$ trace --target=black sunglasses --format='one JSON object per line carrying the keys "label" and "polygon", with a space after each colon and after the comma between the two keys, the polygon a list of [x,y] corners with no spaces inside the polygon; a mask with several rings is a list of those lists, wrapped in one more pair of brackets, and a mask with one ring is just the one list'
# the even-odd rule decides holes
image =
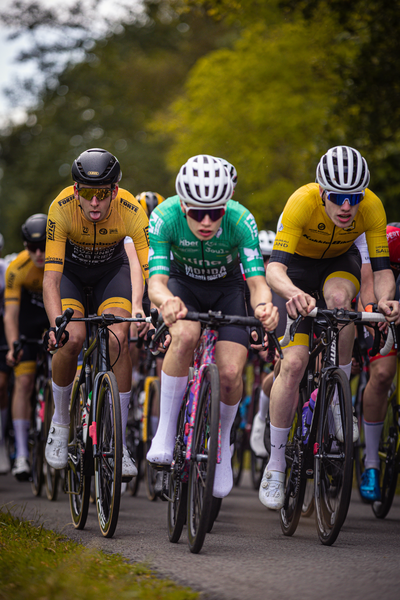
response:
{"label": "black sunglasses", "polygon": [[26,246],[29,251],[33,253],[36,253],[37,250],[41,250],[39,251],[43,252],[45,251],[46,242],[44,241],[40,242],[34,243],[26,243]]}

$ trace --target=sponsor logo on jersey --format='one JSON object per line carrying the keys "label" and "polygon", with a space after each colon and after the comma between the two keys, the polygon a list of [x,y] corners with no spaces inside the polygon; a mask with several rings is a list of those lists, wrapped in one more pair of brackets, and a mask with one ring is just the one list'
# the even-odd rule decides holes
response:
{"label": "sponsor logo on jersey", "polygon": [[63,263],[62,259],[61,259],[57,257],[47,257],[45,261],[45,264],[57,264],[62,265]]}
{"label": "sponsor logo on jersey", "polygon": [[150,218],[149,225],[149,233],[155,235],[159,235],[159,233],[163,224],[163,220],[157,215],[155,211],[153,211]]}
{"label": "sponsor logo on jersey", "polygon": [[345,232],[354,230],[355,226],[355,220],[353,220],[351,225],[349,227],[345,228],[344,229]]}
{"label": "sponsor logo on jersey", "polygon": [[63,206],[65,205],[76,198],[75,197],[74,195],[71,195],[57,202],[59,206]]}
{"label": "sponsor logo on jersey", "polygon": [[89,235],[89,228],[85,226],[83,228],[83,234],[85,235]]}
{"label": "sponsor logo on jersey", "polygon": [[7,277],[7,287],[12,288],[16,277],[15,273],[11,272],[10,272]]}
{"label": "sponsor logo on jersey", "polygon": [[284,227],[283,228],[283,224],[281,224],[278,229],[278,233],[279,232],[283,231]]}
{"label": "sponsor logo on jersey", "polygon": [[323,231],[326,227],[324,223],[319,223],[318,226],[318,230]]}
{"label": "sponsor logo on jersey", "polygon": [[107,235],[108,234],[108,230],[106,228],[102,228],[99,230],[99,234],[103,235]]}
{"label": "sponsor logo on jersey", "polygon": [[199,241],[191,241],[184,239],[180,239],[178,245],[182,247],[198,247],[199,243]]}
{"label": "sponsor logo on jersey", "polygon": [[189,265],[185,264],[185,271],[186,275],[195,279],[201,280],[205,280],[209,281],[225,277],[227,273],[225,266],[222,266],[218,268],[212,268],[207,270],[202,268],[193,267]]}
{"label": "sponsor logo on jersey", "polygon": [[56,223],[53,221],[49,219],[48,221],[47,228],[47,239],[54,241],[55,237],[54,238],[55,234]]}
{"label": "sponsor logo on jersey", "polygon": [[120,200],[120,204],[129,210],[135,212],[135,213],[138,212],[139,208],[126,200],[122,198]]}
{"label": "sponsor logo on jersey", "polygon": [[110,235],[112,234],[116,234],[118,233],[118,229],[110,229]]}
{"label": "sponsor logo on jersey", "polygon": [[149,228],[147,225],[143,230],[146,238],[147,246],[149,246]]}
{"label": "sponsor logo on jersey", "polygon": [[247,248],[243,248],[244,255],[245,255],[248,262],[250,262],[255,259],[261,258],[259,252],[257,248],[253,249]]}
{"label": "sponsor logo on jersey", "polygon": [[258,241],[258,231],[256,223],[254,218],[252,214],[251,213],[245,218],[245,223],[247,227],[250,231],[251,233],[252,239],[257,239]]}

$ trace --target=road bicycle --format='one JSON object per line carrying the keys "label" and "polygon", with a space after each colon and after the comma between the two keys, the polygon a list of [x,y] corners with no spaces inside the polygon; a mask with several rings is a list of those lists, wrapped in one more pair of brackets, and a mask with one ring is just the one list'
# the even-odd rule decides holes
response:
{"label": "road bicycle", "polygon": [[[157,374],[157,358],[149,349],[148,345],[152,334],[154,330],[148,332],[148,335],[141,350],[139,372],[139,379],[132,388],[130,401],[127,431],[127,446],[135,460],[138,470],[138,475],[129,485],[132,495],[136,495],[141,477],[144,475],[147,496],[150,501],[158,500],[154,489],[156,476],[155,472],[147,461],[143,459],[149,450],[158,425],[159,414],[160,380]],[[157,323],[158,312],[155,308],[150,310],[153,325]]]}
{"label": "road bicycle", "polygon": [[[185,522],[187,527],[189,549],[193,554],[201,551],[206,535],[211,529],[220,505],[220,499],[213,499],[213,488],[216,464],[221,461],[221,438],[219,413],[220,407],[220,384],[218,368],[215,362],[215,346],[218,339],[218,330],[220,326],[230,324],[252,327],[261,327],[260,322],[253,317],[227,316],[219,312],[210,311],[206,313],[188,312],[185,319],[202,323],[203,329],[199,343],[195,351],[193,367],[190,368],[187,387],[183,397],[177,424],[177,429],[172,463],[169,468],[162,467],[157,480],[163,498],[168,500],[168,531],[169,539],[173,544],[179,541]],[[155,348],[158,340],[167,330],[164,323],[156,331],[150,347]],[[270,339],[277,342],[275,335],[271,334]]]}
{"label": "road bicycle", "polygon": [[[70,413],[71,417],[68,444],[68,461],[66,471],[66,492],[69,496],[70,509],[74,527],[82,530],[86,523],[89,505],[92,475],[95,482],[95,501],[100,529],[104,537],[113,537],[118,521],[122,478],[122,430],[119,394],[117,382],[110,363],[108,342],[111,325],[124,322],[150,322],[150,318],[126,318],[104,313],[99,316],[91,316],[72,319],[73,310],[68,308],[56,321],[58,343],[69,321],[86,322],[86,339],[84,344],[82,366],[73,386],[70,403]],[[91,293],[87,288],[86,293],[88,307]],[[91,337],[91,326],[95,326],[95,336]]]}
{"label": "road bicycle", "polygon": [[[335,542],[347,515],[352,489],[353,457],[353,414],[350,384],[342,369],[338,368],[338,345],[339,325],[351,325],[357,322],[385,322],[384,316],[376,313],[362,313],[338,309],[326,309],[314,308],[308,316],[313,319],[310,336],[310,360],[300,386],[299,401],[285,451],[287,469],[286,474],[284,505],[280,512],[281,527],[285,535],[293,535],[297,527],[303,506],[307,479],[314,479],[314,498],[317,532],[322,545],[331,545]],[[301,418],[303,405],[310,397],[315,388],[318,388],[310,427],[303,430]],[[331,406],[334,395],[339,403],[343,441],[339,441],[335,436],[333,416]],[[294,322],[289,317],[287,328],[280,345],[285,346],[293,339],[298,324],[302,317],[298,317]],[[393,343],[393,331],[391,327],[386,344],[381,353],[388,353]],[[319,337],[314,342],[315,325],[319,331]]]}

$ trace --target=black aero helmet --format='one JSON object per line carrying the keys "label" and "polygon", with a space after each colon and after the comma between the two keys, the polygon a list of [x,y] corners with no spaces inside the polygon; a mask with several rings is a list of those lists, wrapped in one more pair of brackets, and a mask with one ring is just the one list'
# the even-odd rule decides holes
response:
{"label": "black aero helmet", "polygon": [[116,157],[106,150],[99,148],[92,148],[81,153],[74,161],[72,168],[72,177],[75,182],[90,186],[99,186],[114,185],[120,181],[122,174],[119,163]]}
{"label": "black aero helmet", "polygon": [[47,215],[42,213],[31,215],[24,223],[21,228],[23,240],[28,243],[39,243],[45,241],[46,237]]}

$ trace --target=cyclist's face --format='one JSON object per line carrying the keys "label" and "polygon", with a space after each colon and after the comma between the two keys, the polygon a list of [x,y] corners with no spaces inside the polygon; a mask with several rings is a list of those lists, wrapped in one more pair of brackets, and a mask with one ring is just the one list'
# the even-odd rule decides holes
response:
{"label": "cyclist's face", "polygon": [[[217,232],[220,226],[223,217],[222,217],[216,221],[212,221],[209,215],[205,212],[204,218],[199,222],[194,219],[190,217],[190,211],[187,213],[181,201],[181,206],[182,210],[186,215],[187,221],[189,228],[196,237],[202,241],[204,241],[213,238]],[[193,208],[198,208],[188,203],[186,206],[189,208],[193,206]]]}
{"label": "cyclist's face", "polygon": [[30,257],[36,267],[41,269],[44,268],[45,260],[45,251],[38,247],[35,251],[32,250],[28,248],[27,249]]}
{"label": "cyclist's face", "polygon": [[[110,191],[104,199],[100,199],[95,195],[89,200],[83,197],[79,194],[77,184],[75,184],[74,189],[75,196],[79,201],[84,215],[89,221],[98,222],[106,218],[109,212],[111,200],[115,198],[118,192],[118,186],[116,186],[112,193],[111,186],[103,186],[99,189],[106,189]],[[79,184],[79,189],[93,189],[94,191],[99,188]]]}
{"label": "cyclist's face", "polygon": [[339,206],[329,200],[328,199],[326,193],[320,187],[320,193],[325,203],[325,209],[326,213],[331,220],[337,227],[341,228],[345,228],[350,226],[359,208],[359,204],[352,207],[346,199],[343,205]]}

